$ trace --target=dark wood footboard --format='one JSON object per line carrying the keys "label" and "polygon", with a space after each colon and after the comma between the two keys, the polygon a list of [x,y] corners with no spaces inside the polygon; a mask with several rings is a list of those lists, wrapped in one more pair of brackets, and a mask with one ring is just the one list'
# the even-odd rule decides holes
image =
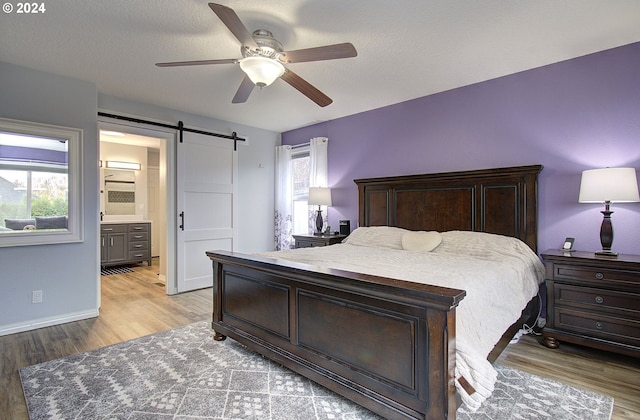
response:
{"label": "dark wood footboard", "polygon": [[454,380],[455,352],[455,308],[465,295],[464,291],[336,270],[324,269],[285,261],[220,251],[206,253],[213,262],[214,294],[213,328],[218,340],[228,336],[267,357],[389,419],[454,419],[456,410]]}
{"label": "dark wood footboard", "polygon": [[[219,340],[229,337],[389,419],[454,419],[456,408],[454,379],[455,357],[455,308],[465,295],[464,291],[316,267],[284,261],[224,252],[206,252],[213,262],[214,292],[213,327]],[[359,226],[389,225],[414,230],[468,230],[512,236],[524,240],[535,252],[537,245],[537,177],[542,165],[527,166],[355,180],[359,195]],[[507,332],[489,359],[494,360],[521,325],[521,320]]]}

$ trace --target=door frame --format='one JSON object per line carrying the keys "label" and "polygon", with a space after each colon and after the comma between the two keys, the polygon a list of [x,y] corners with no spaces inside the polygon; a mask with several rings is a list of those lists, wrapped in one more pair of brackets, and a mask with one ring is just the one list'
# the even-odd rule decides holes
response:
{"label": "door frame", "polygon": [[[116,131],[150,137],[159,138],[161,143],[160,152],[160,173],[161,185],[164,181],[165,188],[161,189],[160,197],[161,203],[164,199],[164,221],[166,242],[159,244],[165,252],[161,252],[161,265],[161,272],[165,272],[165,288],[168,295],[177,294],[176,242],[177,217],[176,204],[176,172],[177,158],[176,154],[177,144],[177,133],[173,130],[146,124],[135,123],[98,116],[98,130]],[[101,229],[98,223],[97,230]],[[101,277],[98,272],[98,280]]]}

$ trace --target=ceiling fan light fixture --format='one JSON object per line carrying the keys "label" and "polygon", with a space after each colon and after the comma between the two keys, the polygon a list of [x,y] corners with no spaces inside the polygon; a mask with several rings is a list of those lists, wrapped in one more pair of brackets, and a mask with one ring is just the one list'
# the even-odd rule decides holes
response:
{"label": "ceiling fan light fixture", "polygon": [[262,87],[268,86],[284,74],[285,70],[284,66],[279,62],[271,58],[258,56],[254,56],[243,58],[239,63],[241,68],[255,85]]}

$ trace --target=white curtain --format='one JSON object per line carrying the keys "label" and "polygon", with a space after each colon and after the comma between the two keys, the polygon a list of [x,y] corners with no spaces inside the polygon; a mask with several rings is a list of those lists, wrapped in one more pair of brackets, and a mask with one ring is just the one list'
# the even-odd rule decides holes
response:
{"label": "white curtain", "polygon": [[[310,187],[328,187],[328,138],[324,137],[318,137],[310,139]],[[316,232],[316,218],[317,206],[309,206],[309,228],[310,232]],[[327,223],[327,206],[321,206],[325,227]]]}
{"label": "white curtain", "polygon": [[276,163],[275,174],[276,178],[275,191],[275,250],[282,250],[292,248],[293,242],[292,234],[293,224],[293,185],[292,172],[291,145],[276,146]]}

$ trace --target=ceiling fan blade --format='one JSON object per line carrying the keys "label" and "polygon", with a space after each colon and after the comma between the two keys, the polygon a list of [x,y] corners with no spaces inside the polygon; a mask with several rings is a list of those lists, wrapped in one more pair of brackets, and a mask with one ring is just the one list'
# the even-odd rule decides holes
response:
{"label": "ceiling fan blade", "polygon": [[248,46],[251,50],[255,50],[259,48],[251,34],[241,21],[233,9],[216,3],[209,3],[209,6],[220,19],[240,42],[244,46]]}
{"label": "ceiling fan blade", "polygon": [[290,70],[288,68],[281,77],[282,79],[321,107],[325,107],[333,102],[332,99],[327,96],[309,83]]}
{"label": "ceiling fan blade", "polygon": [[215,59],[211,60],[204,60],[190,61],[172,62],[156,63],[156,66],[161,67],[168,67],[185,66],[200,65],[223,64],[234,64],[240,61],[237,59]]}
{"label": "ceiling fan blade", "polygon": [[286,62],[295,63],[328,60],[355,57],[357,56],[357,52],[354,46],[350,43],[340,43],[342,44],[337,44],[290,51],[286,51],[283,58],[281,60]]}
{"label": "ceiling fan blade", "polygon": [[255,85],[254,84],[249,77],[245,75],[245,76],[240,85],[233,99],[232,98],[232,103],[242,103],[246,102],[252,91]]}

